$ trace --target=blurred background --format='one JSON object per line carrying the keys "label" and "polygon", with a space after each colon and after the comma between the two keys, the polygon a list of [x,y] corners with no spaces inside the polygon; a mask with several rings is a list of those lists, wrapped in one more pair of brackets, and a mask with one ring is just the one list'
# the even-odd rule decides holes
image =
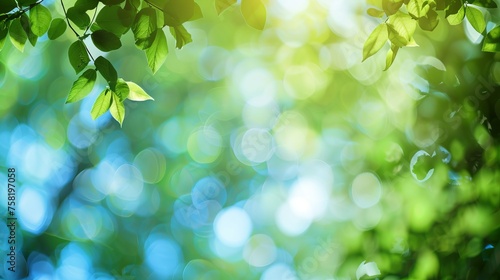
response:
{"label": "blurred background", "polygon": [[[361,64],[363,43],[380,20],[366,16],[367,1],[311,0],[270,0],[268,8],[268,21],[264,32],[247,27],[236,5],[218,17],[212,1],[200,1],[205,18],[185,24],[194,41],[177,51],[174,39],[167,33],[170,52],[166,62],[154,76],[148,68],[145,55],[134,46],[132,33],[124,36],[122,49],[108,54],[91,47],[93,56],[105,55],[125,80],[135,81],[156,100],[143,102],[125,101],[127,113],[122,129],[108,113],[94,121],[89,114],[93,103],[106,84],[99,79],[91,95],[79,103],[63,104],[76,77],[67,57],[67,48],[76,39],[69,30],[55,42],[41,36],[35,48],[28,46],[21,54],[8,41],[0,54],[0,160],[3,166],[0,181],[7,182],[6,166],[17,168],[18,270],[12,275],[3,261],[5,279],[266,279],[489,279],[498,274],[500,203],[497,141],[474,114],[478,109],[462,107],[462,99],[481,85],[493,96],[496,91],[497,66],[483,76],[476,75],[459,85],[454,83],[468,60],[493,60],[480,52],[480,37],[467,22],[455,28],[441,23],[433,33],[418,32],[414,38],[421,47],[401,49],[393,66],[386,72],[384,50]],[[8,230],[3,219],[0,226],[2,249],[7,251]],[[453,91],[435,90],[444,80]],[[52,0],[54,14],[63,10]],[[7,201],[7,191],[0,192],[0,201]],[[486,157],[474,162],[470,153]],[[6,203],[1,203],[2,214],[7,212]]]}

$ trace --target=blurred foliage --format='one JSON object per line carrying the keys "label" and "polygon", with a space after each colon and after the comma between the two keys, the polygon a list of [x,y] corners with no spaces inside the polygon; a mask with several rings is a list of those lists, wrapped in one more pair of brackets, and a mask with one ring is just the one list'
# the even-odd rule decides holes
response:
{"label": "blurred foliage", "polygon": [[[26,44],[22,54],[15,42],[6,42],[0,54],[0,118],[0,161],[18,170],[18,269],[15,274],[2,270],[5,279],[358,279],[495,279],[500,277],[500,239],[499,102],[500,67],[497,54],[482,51],[481,41],[495,26],[498,10],[478,8],[487,20],[483,35],[468,19],[458,25],[438,24],[431,33],[416,27],[411,39],[420,47],[403,49],[387,71],[382,71],[391,45],[384,43],[371,59],[362,62],[364,44],[381,20],[366,14],[376,1],[272,0],[266,2],[266,28],[260,31],[248,26],[248,12],[234,13],[236,1],[199,2],[204,17],[184,24],[192,41],[177,51],[172,40],[165,42],[171,52],[153,75],[133,32],[122,35],[119,48],[106,54],[91,42],[91,37],[82,40],[90,52],[103,59],[88,68],[80,87],[97,78],[87,97],[66,105],[66,88],[70,88],[80,60],[67,58],[63,50],[83,48],[71,31],[62,31],[60,20],[48,34],[38,37],[36,48]],[[114,89],[129,86],[128,99],[156,99],[140,105],[121,96],[125,110],[132,111],[121,127],[113,120],[120,111],[110,112],[95,104],[109,104],[110,81],[115,81]],[[52,15],[65,14],[59,2],[44,0]],[[1,225],[2,236],[7,236],[7,226]],[[6,192],[1,192],[0,199],[6,201]],[[441,22],[447,14],[438,12]],[[113,0],[101,2],[112,7]],[[92,115],[103,113],[94,121]],[[4,170],[0,179],[6,181]]]}

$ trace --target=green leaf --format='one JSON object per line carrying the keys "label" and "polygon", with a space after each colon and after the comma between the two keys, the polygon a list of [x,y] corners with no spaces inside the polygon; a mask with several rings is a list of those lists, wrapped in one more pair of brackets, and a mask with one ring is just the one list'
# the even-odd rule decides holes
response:
{"label": "green leaf", "polygon": [[420,18],[418,21],[419,26],[424,30],[431,31],[433,31],[437,26],[439,22],[439,20],[437,12],[433,10],[430,10],[425,17]]}
{"label": "green leaf", "polygon": [[416,21],[406,14],[401,12],[397,12],[397,13],[390,16],[387,22],[389,34],[389,39],[391,42],[399,47],[403,47],[407,45],[411,40],[415,31],[416,27]]}
{"label": "green leaf", "polygon": [[407,10],[409,14],[413,17],[418,19],[419,18],[424,17],[429,11],[430,7],[428,3],[428,1],[420,0],[410,0],[407,5]]}
{"label": "green leaf", "polygon": [[193,41],[192,40],[190,33],[185,29],[183,25],[181,25],[174,27],[170,27],[170,31],[176,40],[176,48],[180,49],[185,45]]}
{"label": "green leaf", "polygon": [[96,67],[99,72],[111,87],[111,90],[115,90],[116,83],[118,78],[116,69],[113,66],[107,59],[101,56],[99,56],[95,61],[94,63]]}
{"label": "green leaf", "polygon": [[90,60],[89,56],[86,50],[85,44],[80,40],[76,41],[70,45],[68,53],[70,63],[74,69],[76,73],[77,74],[83,70],[88,64]]}
{"label": "green leaf", "polygon": [[50,40],[54,40],[61,36],[66,31],[67,25],[65,20],[61,18],[57,18],[53,19],[47,33]]}
{"label": "green leaf", "polygon": [[254,28],[259,30],[263,30],[266,22],[267,13],[265,5],[263,4],[261,0],[242,0],[241,7],[241,11],[246,22],[250,26]]}
{"label": "green leaf", "polygon": [[101,116],[111,107],[112,93],[110,89],[106,88],[106,89],[102,91],[95,101],[91,110],[91,115],[94,120]]}
{"label": "green leaf", "polygon": [[215,5],[217,12],[219,15],[231,6],[235,4],[238,1],[236,0],[216,0],[215,3]]}
{"label": "green leaf", "polygon": [[102,8],[96,18],[96,22],[101,28],[105,30],[113,33],[118,36],[126,32],[130,26],[131,22],[127,27],[124,23],[124,21],[119,15],[125,11],[119,6],[107,6]]}
{"label": "green leaf", "polygon": [[162,29],[158,28],[153,35],[154,39],[150,47],[145,50],[146,55],[148,62],[148,64],[153,73],[156,73],[161,66],[164,62],[168,53],[168,47],[165,35]]}
{"label": "green leaf", "polygon": [[388,52],[386,58],[386,66],[384,70],[385,71],[389,69],[393,63],[398,52],[399,48],[399,47],[393,44],[391,44],[391,48]]}
{"label": "green leaf", "polygon": [[96,30],[91,34],[91,38],[95,46],[100,50],[104,52],[108,52],[114,50],[119,49],[122,45],[120,41],[119,37],[112,33],[105,30]]}
{"label": "green leaf", "polygon": [[479,9],[473,7],[468,5],[466,9],[466,15],[467,19],[472,26],[478,33],[482,33],[485,30],[486,24],[483,14]]}
{"label": "green leaf", "polygon": [[135,43],[138,48],[143,50],[149,48],[153,42],[154,38],[153,34],[156,30],[156,23],[157,19],[155,9],[147,7],[143,9],[137,14],[134,22],[132,26],[132,30],[135,38]]}
{"label": "green leaf", "polygon": [[465,16],[465,10],[462,1],[458,1],[456,0],[451,3],[446,11],[445,16],[450,25],[456,25],[460,24],[463,20]]}
{"label": "green leaf", "polygon": [[127,98],[130,100],[135,101],[139,101],[154,100],[151,96],[146,93],[141,87],[133,82],[126,82],[130,90],[129,94]]}
{"label": "green leaf", "polygon": [[52,18],[50,11],[44,6],[42,5],[37,5],[32,7],[29,13],[29,17],[31,25],[31,29],[34,34],[40,37],[41,36],[45,34],[49,28]]}
{"label": "green leaf", "polygon": [[164,3],[162,8],[164,16],[164,25],[173,26],[181,25],[183,23],[191,19],[194,14],[195,4],[194,0],[169,0]]}
{"label": "green leaf", "polygon": [[367,39],[364,45],[363,50],[363,61],[370,57],[379,51],[387,41],[388,39],[388,31],[387,26],[384,22],[383,24],[381,24],[375,28]]}
{"label": "green leaf", "polygon": [[110,108],[110,112],[113,117],[116,121],[120,123],[120,126],[122,126],[125,116],[125,108],[123,102],[120,101],[118,96],[114,93],[113,92],[112,103]]}
{"label": "green leaf", "polygon": [[11,22],[0,22],[0,51],[2,50],[5,43],[6,38],[8,34],[10,23]]}
{"label": "green leaf", "polygon": [[0,3],[0,14],[5,13],[7,13],[11,11],[18,6],[17,5],[15,1],[16,0],[1,0]]}
{"label": "green leaf", "polygon": [[97,6],[99,2],[99,0],[77,0],[74,6],[76,8],[82,11],[86,11],[95,9]]}
{"label": "green leaf", "polygon": [[128,84],[121,78],[120,77],[117,81],[115,92],[118,97],[120,102],[123,102],[129,95],[130,90]]}
{"label": "green leaf", "polygon": [[500,26],[497,26],[488,33],[485,38],[484,41],[483,45],[482,50],[486,52],[500,52]]}
{"label": "green leaf", "polygon": [[134,9],[136,12],[139,8],[141,3],[141,0],[126,0],[125,9]]}
{"label": "green leaf", "polygon": [[393,15],[393,14],[397,13],[403,4],[403,0],[383,0],[382,3],[382,5],[383,9],[387,16]]}
{"label": "green leaf", "polygon": [[15,18],[17,19],[12,20],[9,30],[10,39],[12,43],[19,51],[23,52],[25,44],[28,38],[26,33],[21,24],[21,22],[20,18]]}
{"label": "green leaf", "polygon": [[92,69],[88,69],[74,82],[67,99],[65,103],[72,103],[80,100],[86,97],[92,90],[94,86],[96,79],[96,70]]}
{"label": "green leaf", "polygon": [[36,3],[39,0],[17,0],[17,2],[18,2],[20,6],[28,6]]}
{"label": "green leaf", "polygon": [[90,23],[90,18],[86,12],[85,10],[82,10],[75,7],[72,7],[67,10],[67,18],[69,19],[77,26],[81,29],[86,29],[87,27]]}
{"label": "green leaf", "polygon": [[473,0],[468,3],[470,3],[479,6],[487,8],[497,8],[497,5],[495,1],[493,0]]}
{"label": "green leaf", "polygon": [[370,8],[367,10],[367,14],[373,17],[381,18],[385,13],[385,12],[374,8]]}
{"label": "green leaf", "polygon": [[203,14],[200,6],[195,2],[194,5],[193,16],[188,20],[191,21],[192,21],[203,18]]}
{"label": "green leaf", "polygon": [[28,38],[28,40],[32,46],[35,46],[37,42],[38,38],[38,36],[33,33],[31,27],[30,21],[27,15],[25,14],[20,15],[21,25],[25,32]]}
{"label": "green leaf", "polygon": [[115,5],[122,3],[125,0],[101,0],[99,1],[108,6]]}

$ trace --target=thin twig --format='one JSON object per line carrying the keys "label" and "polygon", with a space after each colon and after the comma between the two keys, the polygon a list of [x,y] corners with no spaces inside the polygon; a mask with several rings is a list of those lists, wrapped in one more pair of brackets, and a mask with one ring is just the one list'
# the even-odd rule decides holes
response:
{"label": "thin twig", "polygon": [[[75,30],[71,24],[67,15],[67,12],[63,2],[63,0],[60,0],[65,16],[67,22],[69,27],[73,31],[80,41],[82,41],[86,51],[91,59],[91,60],[95,62],[95,61],[90,51],[86,45],[83,41],[82,36],[80,36],[76,30]],[[90,26],[90,22],[89,25],[87,28],[87,29],[84,34],[86,33]],[[97,6],[96,9],[97,11]]]}
{"label": "thin twig", "polygon": [[163,9],[154,4],[147,0],[144,0],[144,2],[145,2],[151,6],[157,9],[162,12],[164,12]]}
{"label": "thin twig", "polygon": [[75,34],[80,40],[80,35],[78,33],[73,27],[71,24],[67,15],[67,12],[63,2],[63,0],[60,0],[61,6],[62,4],[63,12],[64,12],[67,23],[70,28]]}
{"label": "thin twig", "polygon": [[95,21],[97,13],[98,7],[98,2],[95,8],[93,17],[91,21],[87,27],[84,33],[84,36],[90,28],[91,26]]}

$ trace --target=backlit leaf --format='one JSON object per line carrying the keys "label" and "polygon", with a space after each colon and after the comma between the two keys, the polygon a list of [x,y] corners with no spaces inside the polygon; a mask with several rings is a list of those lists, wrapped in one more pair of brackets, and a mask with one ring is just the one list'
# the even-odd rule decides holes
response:
{"label": "backlit leaf", "polygon": [[389,34],[389,38],[393,44],[397,45],[398,47],[402,47],[408,45],[415,31],[416,27],[416,21],[408,15],[401,12],[399,12],[390,16],[387,22]]}
{"label": "backlit leaf", "polygon": [[26,33],[21,24],[20,18],[15,18],[17,19],[12,20],[9,30],[10,39],[12,43],[19,51],[23,52],[25,44],[28,38]]}
{"label": "backlit leaf", "polygon": [[96,73],[95,69],[88,69],[74,82],[67,99],[65,103],[71,103],[76,102],[86,97],[92,90],[94,86],[96,79]]}
{"label": "backlit leaf", "polygon": [[31,29],[34,34],[40,37],[41,36],[46,33],[49,28],[52,18],[50,11],[44,6],[42,5],[37,5],[32,7],[29,13],[29,17],[31,25]]}
{"label": "backlit leaf", "polygon": [[148,60],[148,64],[153,73],[156,73],[161,66],[164,62],[168,53],[168,47],[165,35],[162,29],[158,28],[153,35],[154,39],[150,47],[145,50],[147,59]]}
{"label": "backlit leaf", "polygon": [[113,93],[111,106],[110,108],[110,112],[114,119],[122,126],[124,118],[125,118],[125,108],[123,102],[120,101],[118,96],[114,93]]}
{"label": "backlit leaf", "polygon": [[380,50],[387,41],[388,39],[388,32],[387,25],[385,24],[381,24],[375,28],[367,39],[364,45],[363,50],[363,61],[373,55]]}
{"label": "backlit leaf", "polygon": [[136,46],[140,49],[145,49],[150,47],[153,42],[154,38],[153,34],[156,30],[156,23],[157,19],[155,9],[147,7],[143,9],[137,14],[134,22],[132,26],[132,30],[134,35],[135,41]]}
{"label": "backlit leaf", "polygon": [[155,100],[150,96],[138,85],[133,82],[126,82],[129,87],[130,91],[128,97],[127,96],[128,99],[134,101]]}
{"label": "backlit leaf", "polygon": [[392,43],[391,48],[388,52],[386,56],[386,65],[384,71],[385,71],[391,67],[394,61],[396,56],[399,49],[399,47],[393,44]]}
{"label": "backlit leaf", "polygon": [[488,52],[500,52],[500,26],[497,26],[488,33],[485,38],[484,41],[483,45],[482,50]]}
{"label": "backlit leaf", "polygon": [[121,78],[120,77],[117,81],[115,92],[118,97],[120,102],[122,102],[128,97],[130,90],[128,84]]}
{"label": "backlit leaf", "polygon": [[190,33],[185,29],[183,25],[182,25],[174,27],[170,27],[170,31],[176,40],[176,48],[180,49],[185,45],[193,41],[192,40]]}
{"label": "backlit leaf", "polygon": [[483,14],[480,10],[471,6],[467,6],[466,11],[466,15],[467,19],[472,26],[478,33],[482,33],[485,30],[486,24]]}
{"label": "backlit leaf", "polygon": [[102,115],[111,107],[112,93],[110,89],[106,88],[106,89],[102,91],[94,103],[92,108],[91,111],[91,115],[94,120],[101,116]]}

